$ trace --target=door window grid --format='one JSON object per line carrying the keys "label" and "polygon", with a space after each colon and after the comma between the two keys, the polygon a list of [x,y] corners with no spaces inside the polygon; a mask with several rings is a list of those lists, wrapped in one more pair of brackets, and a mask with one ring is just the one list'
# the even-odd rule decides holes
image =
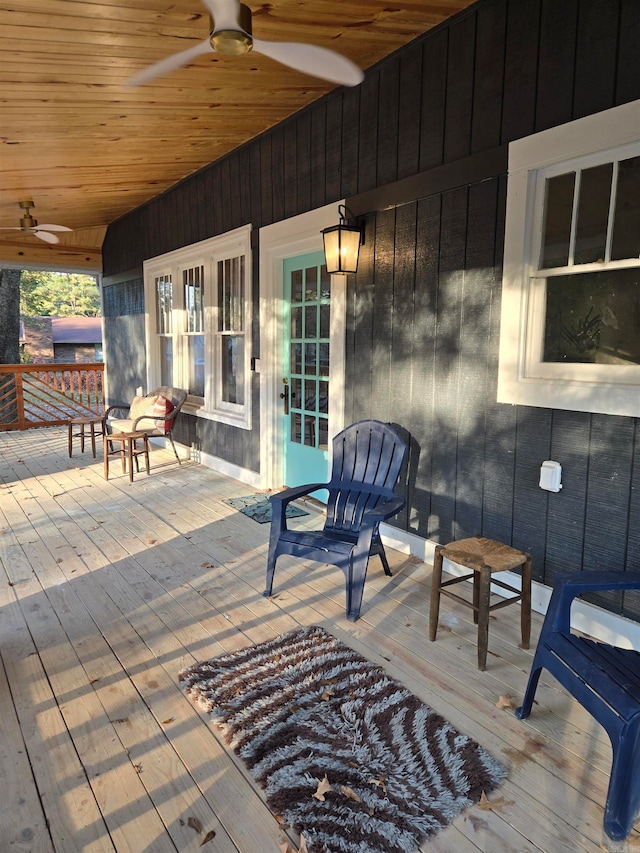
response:
{"label": "door window grid", "polygon": [[323,450],[328,449],[328,397],[330,298],[331,278],[324,265],[291,271],[290,337],[291,442]]}

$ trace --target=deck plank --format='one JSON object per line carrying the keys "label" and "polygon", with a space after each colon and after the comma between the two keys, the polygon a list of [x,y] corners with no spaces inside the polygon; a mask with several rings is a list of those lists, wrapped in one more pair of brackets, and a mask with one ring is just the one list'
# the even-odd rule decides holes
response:
{"label": "deck plank", "polygon": [[[344,615],[344,579],[339,569],[280,558],[271,598],[263,598],[269,526],[255,523],[224,503],[227,498],[250,494],[252,488],[189,461],[179,467],[169,452],[152,448],[152,475],[138,474],[132,483],[115,469],[105,482],[101,461],[86,454],[67,458],[65,429],[0,434],[0,691],[0,769],[7,793],[0,806],[0,844],[31,853],[133,853],[196,852],[206,831],[215,830],[215,850],[224,853],[277,853],[285,837],[241,761],[229,751],[216,727],[184,697],[176,676],[188,664],[268,639],[299,625],[319,624],[387,670],[453,724],[480,742],[510,768],[507,781],[490,798],[498,801],[495,812],[471,808],[421,848],[426,853],[594,853],[602,848],[602,814],[611,759],[607,735],[545,672],[532,716],[523,723],[495,704],[507,692],[518,702],[524,690],[533,652],[519,649],[519,620],[505,610],[491,623],[489,669],[477,671],[475,629],[469,610],[447,599],[443,603],[437,642],[428,642],[430,567],[397,551],[389,554],[394,576],[388,579],[372,560],[360,621],[349,624]],[[291,522],[310,529],[320,520],[316,506],[309,504],[310,515]],[[540,630],[541,618],[534,616],[532,647]],[[637,829],[628,841],[640,845]]]}

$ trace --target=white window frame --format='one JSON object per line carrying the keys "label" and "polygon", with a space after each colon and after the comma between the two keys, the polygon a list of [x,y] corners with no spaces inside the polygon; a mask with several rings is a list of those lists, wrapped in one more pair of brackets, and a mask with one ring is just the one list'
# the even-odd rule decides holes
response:
{"label": "white window frame", "polygon": [[[542,189],[545,177],[600,162],[640,154],[640,101],[636,101],[534,135],[510,144],[501,314],[497,402],[617,415],[640,416],[640,365],[560,364],[542,362],[546,298],[546,275],[557,270],[546,270],[540,276],[538,266],[543,219]],[[598,264],[581,264],[580,273],[603,268]],[[611,268],[637,266],[636,262],[610,263]]]}
{"label": "white window frame", "polygon": [[[251,403],[251,343],[252,337],[251,226],[247,225],[229,232],[156,257],[144,262],[145,301],[146,307],[147,384],[149,389],[161,385],[157,328],[155,280],[160,275],[170,275],[173,282],[173,305],[172,328],[174,373],[173,385],[188,388],[189,374],[186,313],[184,305],[183,270],[202,265],[204,274],[205,397],[189,396],[182,410],[198,417],[225,423],[249,430],[252,422]],[[221,400],[221,387],[219,342],[217,312],[217,262],[243,255],[245,259],[244,324],[245,346],[244,381],[244,405],[232,404]]]}

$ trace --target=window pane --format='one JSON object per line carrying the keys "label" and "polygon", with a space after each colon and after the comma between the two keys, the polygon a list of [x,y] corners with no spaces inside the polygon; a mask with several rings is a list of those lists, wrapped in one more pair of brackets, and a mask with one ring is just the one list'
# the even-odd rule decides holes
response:
{"label": "window pane", "polygon": [[325,299],[329,299],[331,295],[331,277],[327,270],[326,264],[323,264],[321,268],[321,280],[320,284],[321,290],[321,298]]}
{"label": "window pane", "polygon": [[294,343],[290,345],[290,365],[291,373],[298,374],[302,373],[302,344],[298,343]]}
{"label": "window pane", "polygon": [[640,156],[620,161],[617,188],[611,257],[614,260],[640,257]]}
{"label": "window pane", "polygon": [[245,261],[244,256],[230,258],[218,262],[218,325],[219,331],[233,331],[237,332],[244,331],[244,279]]}
{"label": "window pane", "polygon": [[330,338],[330,304],[320,304],[320,338]]}
{"label": "window pane", "polygon": [[244,336],[226,335],[221,338],[222,362],[221,367],[222,389],[222,401],[240,405],[244,405]]}
{"label": "window pane", "polygon": [[318,419],[319,435],[319,448],[323,450],[328,450],[328,419],[322,417]]}
{"label": "window pane", "polygon": [[306,380],[304,385],[305,389],[304,408],[308,411],[315,413],[316,411],[316,380]]}
{"label": "window pane", "polygon": [[308,301],[314,301],[317,299],[318,289],[318,267],[310,267],[305,270],[305,299]]}
{"label": "window pane", "polygon": [[293,307],[291,310],[291,338],[302,338],[303,335],[302,330],[302,307]]}
{"label": "window pane", "polygon": [[637,269],[622,269],[554,277],[547,280],[546,317],[543,361],[554,362],[615,364],[640,364],[640,301],[638,297],[638,283],[639,273]]}
{"label": "window pane", "polygon": [[302,270],[296,270],[291,272],[291,297],[293,302],[302,302],[303,289],[302,286]]}
{"label": "window pane", "polygon": [[328,414],[328,402],[329,386],[328,382],[324,381],[319,381],[319,394],[318,411],[321,413]]}
{"label": "window pane", "polygon": [[309,416],[304,416],[304,444],[307,446],[316,447],[316,418]]}
{"label": "window pane", "polygon": [[305,338],[313,338],[317,337],[317,309],[316,305],[305,307]]}
{"label": "window pane", "polygon": [[613,170],[613,162],[590,168],[581,172],[574,257],[574,264],[604,262]]}
{"label": "window pane", "polygon": [[171,337],[159,337],[160,361],[160,370],[161,384],[166,385],[173,385],[173,342]]}
{"label": "window pane", "polygon": [[204,268],[201,266],[183,271],[184,304],[186,319],[186,332],[204,332],[204,293],[203,288]]}
{"label": "window pane", "polygon": [[310,375],[316,375],[316,361],[317,345],[309,343],[305,345],[305,374]]}
{"label": "window pane", "polygon": [[329,343],[320,343],[319,346],[320,358],[319,371],[319,375],[324,376],[329,376]]}
{"label": "window pane", "polygon": [[171,276],[161,276],[155,279],[156,289],[156,305],[157,327],[157,333],[161,335],[172,333],[173,292]]}
{"label": "window pane", "polygon": [[541,268],[550,268],[568,265],[575,180],[575,172],[547,179],[545,195],[545,218],[543,230],[543,238],[541,262]]}
{"label": "window pane", "polygon": [[291,418],[291,441],[295,443],[302,444],[301,425],[302,416],[298,413],[292,413]]}
{"label": "window pane", "polygon": [[195,396],[204,397],[204,352],[205,340],[204,335],[191,335],[187,336],[189,355],[189,393]]}
{"label": "window pane", "polygon": [[291,380],[290,403],[292,408],[302,409],[302,383],[301,379],[293,378]]}

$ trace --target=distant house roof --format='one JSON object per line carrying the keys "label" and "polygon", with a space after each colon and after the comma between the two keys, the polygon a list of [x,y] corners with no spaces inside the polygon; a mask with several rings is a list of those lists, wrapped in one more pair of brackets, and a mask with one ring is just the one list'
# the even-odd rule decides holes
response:
{"label": "distant house roof", "polygon": [[102,343],[101,317],[55,317],[51,319],[52,327],[53,344],[97,344]]}

